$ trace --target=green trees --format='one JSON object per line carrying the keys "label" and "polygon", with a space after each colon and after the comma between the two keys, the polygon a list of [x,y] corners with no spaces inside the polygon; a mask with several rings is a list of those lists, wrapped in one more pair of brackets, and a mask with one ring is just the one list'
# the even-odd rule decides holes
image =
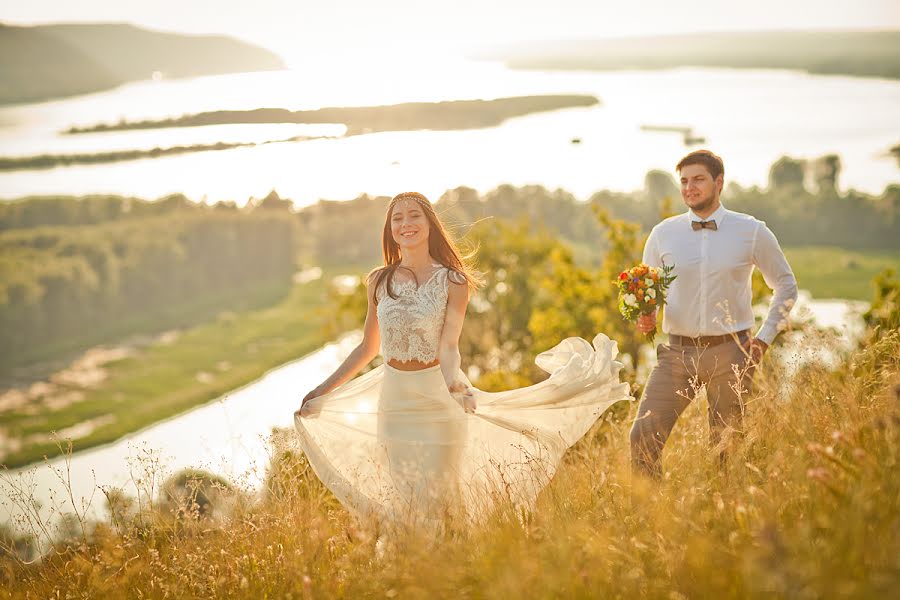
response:
{"label": "green trees", "polygon": [[828,187],[829,177],[824,177],[819,181],[820,193],[813,193],[801,186],[784,184],[769,190],[730,186],[722,199],[729,209],[748,213],[766,222],[784,246],[815,245],[829,245],[855,249],[897,249],[900,236],[900,186],[889,186],[881,196],[872,196],[851,190],[843,195]]}
{"label": "green trees", "polygon": [[[79,340],[95,340],[104,328],[128,334],[128,327],[118,327],[124,321],[145,326],[153,322],[162,327],[180,324],[179,315],[187,305],[221,310],[252,290],[267,286],[276,294],[287,291],[294,268],[295,221],[288,212],[259,209],[251,212],[219,211],[198,204],[184,209],[179,197],[141,208],[158,215],[123,217],[125,202],[100,201],[81,204],[76,200],[23,203],[2,216],[18,215],[5,223],[19,226],[0,234],[0,367],[22,364],[38,352],[77,347]],[[25,228],[28,223],[59,223],[68,219],[76,224]],[[107,207],[98,215],[93,211],[99,206]]]}
{"label": "green trees", "polygon": [[805,177],[805,161],[794,159],[790,157],[784,156],[776,161],[771,167],[769,173],[769,189],[775,191],[785,189],[802,189]]}
{"label": "green trees", "polygon": [[[729,209],[750,214],[766,222],[784,246],[813,245],[833,245],[853,249],[896,249],[900,233],[900,186],[888,186],[881,195],[875,196],[854,191],[840,192],[837,187],[840,175],[840,159],[833,154],[810,161],[783,158],[771,167],[771,187],[766,189],[728,184],[722,200]],[[436,209],[457,234],[466,234],[473,225],[484,219],[526,220],[543,226],[549,235],[562,239],[571,247],[576,263],[597,266],[607,247],[603,226],[595,218],[593,211],[599,209],[608,212],[611,218],[637,223],[646,233],[658,222],[663,203],[669,203],[669,211],[680,212],[684,210],[674,176],[661,171],[651,171],[646,176],[643,190],[630,193],[603,191],[593,194],[586,203],[563,190],[551,190],[535,185],[519,187],[504,185],[485,193],[464,187],[448,190],[435,203]],[[381,260],[381,229],[388,198],[363,196],[345,202],[321,201],[297,212],[302,234],[300,241],[304,260],[317,265],[363,264],[375,267]]]}
{"label": "green trees", "polygon": [[875,295],[869,310],[863,315],[867,325],[872,339],[876,340],[890,333],[900,331],[900,278],[896,277],[895,271],[888,269],[881,273],[874,279]]}
{"label": "green trees", "polygon": [[374,267],[381,262],[381,243],[382,227],[389,198],[364,195],[349,201],[321,201],[300,211],[297,216],[301,227],[301,245],[303,258],[312,264],[324,266],[354,264],[369,264]]}
{"label": "green trees", "polygon": [[477,267],[485,276],[485,285],[472,297],[460,343],[460,350],[470,376],[478,380],[477,385],[489,390],[506,389],[530,383],[541,378],[541,371],[534,366],[535,342],[533,332],[529,326],[538,303],[542,278],[553,276],[553,253],[565,251],[565,247],[557,240],[523,218],[517,223],[489,219],[478,224],[471,232],[473,241],[478,244]]}
{"label": "green trees", "polygon": [[95,224],[114,221],[147,217],[171,213],[175,211],[201,212],[205,209],[204,205],[192,202],[183,194],[173,194],[154,201],[149,201],[128,197],[101,195],[94,195],[77,198],[70,196],[45,196],[31,197],[0,203],[0,232],[15,229],[25,229],[43,226],[62,225],[66,226]]}

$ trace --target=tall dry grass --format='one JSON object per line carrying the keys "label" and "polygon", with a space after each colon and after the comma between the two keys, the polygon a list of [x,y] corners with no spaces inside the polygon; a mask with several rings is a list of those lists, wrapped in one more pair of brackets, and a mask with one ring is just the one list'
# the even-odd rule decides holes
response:
{"label": "tall dry grass", "polygon": [[835,370],[823,366],[787,367],[773,359],[758,375],[741,434],[727,438],[731,457],[723,468],[708,443],[704,401],[699,400],[685,412],[665,450],[665,479],[657,485],[631,479],[629,464],[628,431],[636,406],[609,412],[591,433],[568,452],[565,463],[528,516],[502,507],[485,526],[471,530],[451,527],[436,539],[413,535],[393,537],[383,546],[375,525],[355,522],[319,483],[291,444],[290,431],[274,436],[272,461],[263,491],[255,495],[201,474],[178,493],[161,491],[139,503],[113,495],[113,515],[108,522],[70,528],[69,536],[30,564],[7,541],[0,565],[3,598],[329,598],[334,597],[473,598],[887,598],[900,590],[900,338],[896,332],[853,354]]}

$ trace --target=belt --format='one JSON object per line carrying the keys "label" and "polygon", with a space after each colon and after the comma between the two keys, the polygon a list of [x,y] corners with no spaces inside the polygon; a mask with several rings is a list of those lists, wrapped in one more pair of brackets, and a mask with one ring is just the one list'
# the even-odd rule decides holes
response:
{"label": "belt", "polygon": [[727,334],[712,336],[708,336],[690,337],[673,334],[669,334],[669,344],[683,346],[713,346],[737,339],[741,341],[746,337],[749,337],[750,333],[749,328],[744,330]]}

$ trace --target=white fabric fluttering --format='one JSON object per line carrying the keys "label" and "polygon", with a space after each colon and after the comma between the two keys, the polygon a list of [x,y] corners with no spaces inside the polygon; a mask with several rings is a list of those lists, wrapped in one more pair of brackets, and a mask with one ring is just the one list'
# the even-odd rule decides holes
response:
{"label": "white fabric fluttering", "polygon": [[344,505],[357,515],[394,523],[436,523],[450,515],[471,522],[487,517],[498,502],[510,502],[517,507],[531,509],[539,492],[553,477],[565,451],[585,434],[607,408],[621,400],[631,400],[628,383],[620,383],[617,344],[601,333],[590,343],[580,338],[569,338],[537,357],[536,364],[551,375],[548,379],[528,387],[497,393],[475,390],[477,412],[468,415],[447,387],[439,366],[409,373],[383,365],[312,401],[307,408],[312,416],[294,419],[301,446],[316,474]]}

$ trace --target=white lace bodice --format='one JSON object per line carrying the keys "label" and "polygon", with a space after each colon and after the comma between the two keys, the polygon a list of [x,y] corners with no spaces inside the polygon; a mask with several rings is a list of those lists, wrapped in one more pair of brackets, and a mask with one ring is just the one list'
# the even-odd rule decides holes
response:
{"label": "white lace bodice", "polygon": [[378,302],[377,311],[381,343],[381,351],[385,361],[392,359],[403,361],[415,360],[425,363],[433,362],[437,357],[438,346],[444,322],[448,297],[448,279],[449,269],[440,265],[429,279],[417,287],[414,280],[399,281],[395,276],[392,289],[397,298],[392,298],[384,288],[385,282],[376,291]]}

